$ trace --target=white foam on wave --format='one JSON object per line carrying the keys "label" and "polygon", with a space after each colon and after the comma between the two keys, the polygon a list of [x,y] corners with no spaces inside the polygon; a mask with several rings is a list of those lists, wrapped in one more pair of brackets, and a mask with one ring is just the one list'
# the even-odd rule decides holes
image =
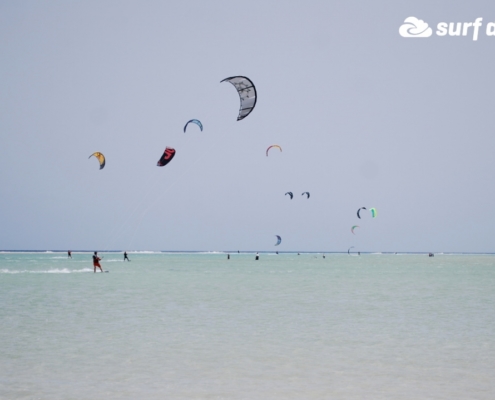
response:
{"label": "white foam on wave", "polygon": [[26,274],[24,273],[33,274],[61,274],[76,273],[93,272],[93,269],[88,268],[84,268],[79,270],[72,270],[65,268],[61,269],[39,270],[38,271],[30,270],[18,270],[0,269],[0,273],[9,274]]}

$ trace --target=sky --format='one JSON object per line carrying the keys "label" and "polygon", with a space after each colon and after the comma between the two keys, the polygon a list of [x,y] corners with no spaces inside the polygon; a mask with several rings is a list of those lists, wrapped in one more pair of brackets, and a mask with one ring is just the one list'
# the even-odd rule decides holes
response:
{"label": "sky", "polygon": [[[485,34],[489,23],[495,21],[494,1],[453,2],[449,1],[249,1],[0,1],[0,249],[90,249],[233,251],[346,251],[350,246],[365,251],[495,252],[494,121],[494,93],[495,37]],[[249,116],[238,122],[239,97],[233,85],[220,80],[236,75],[248,76],[257,87],[257,105]],[[437,23],[472,23],[482,17],[478,39],[474,41],[472,25],[465,36],[437,35]],[[431,37],[402,37],[398,31],[408,16],[423,20],[432,30]],[[176,156],[166,167],[155,166],[166,146],[176,148]],[[379,216],[356,218],[359,207],[376,207]],[[98,150],[106,156],[106,167],[100,171],[96,158],[87,158]],[[183,125],[193,117],[203,122],[203,132],[191,125],[184,134]],[[275,143],[284,151],[272,150],[267,158],[265,150]],[[276,234],[283,242],[275,248]],[[295,193],[292,201],[285,192]]]}

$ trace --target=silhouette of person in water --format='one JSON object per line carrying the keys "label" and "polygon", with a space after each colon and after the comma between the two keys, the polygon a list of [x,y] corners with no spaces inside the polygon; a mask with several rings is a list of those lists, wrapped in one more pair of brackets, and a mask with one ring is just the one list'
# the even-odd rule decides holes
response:
{"label": "silhouette of person in water", "polygon": [[125,260],[130,261],[130,258],[129,260],[126,250],[124,253],[124,262]]}
{"label": "silhouette of person in water", "polygon": [[230,260],[230,254],[228,254],[227,257],[228,260]]}
{"label": "silhouette of person in water", "polygon": [[68,254],[68,258],[72,258],[71,252],[69,249]]}
{"label": "silhouette of person in water", "polygon": [[96,273],[96,268],[99,267],[102,273],[103,271],[99,262],[102,259],[100,258],[99,258],[96,251],[95,250],[93,257],[92,255],[93,259],[94,272]]}
{"label": "silhouette of person in water", "polygon": [[259,260],[259,255],[257,251],[255,258],[255,260]]}

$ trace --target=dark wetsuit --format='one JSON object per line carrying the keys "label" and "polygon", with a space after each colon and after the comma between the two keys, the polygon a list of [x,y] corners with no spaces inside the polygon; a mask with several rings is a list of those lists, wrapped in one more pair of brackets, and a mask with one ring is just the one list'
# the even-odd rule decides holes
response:
{"label": "dark wetsuit", "polygon": [[103,272],[103,271],[100,264],[99,263],[100,259],[101,260],[97,255],[93,255],[93,260],[94,272],[96,272],[96,267],[100,268],[101,271]]}

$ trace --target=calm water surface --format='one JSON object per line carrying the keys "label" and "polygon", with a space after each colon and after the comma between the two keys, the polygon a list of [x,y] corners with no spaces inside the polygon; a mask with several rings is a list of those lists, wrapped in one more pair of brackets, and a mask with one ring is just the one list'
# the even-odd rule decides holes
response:
{"label": "calm water surface", "polygon": [[94,274],[90,254],[73,254],[73,260],[60,253],[2,253],[0,257],[0,399],[360,399],[495,399],[495,256],[467,255],[429,257],[417,255],[326,255],[263,255],[255,262],[253,254],[232,254],[230,261],[224,254],[128,254],[133,262],[123,263],[121,254],[103,254],[102,267],[111,272]]}

